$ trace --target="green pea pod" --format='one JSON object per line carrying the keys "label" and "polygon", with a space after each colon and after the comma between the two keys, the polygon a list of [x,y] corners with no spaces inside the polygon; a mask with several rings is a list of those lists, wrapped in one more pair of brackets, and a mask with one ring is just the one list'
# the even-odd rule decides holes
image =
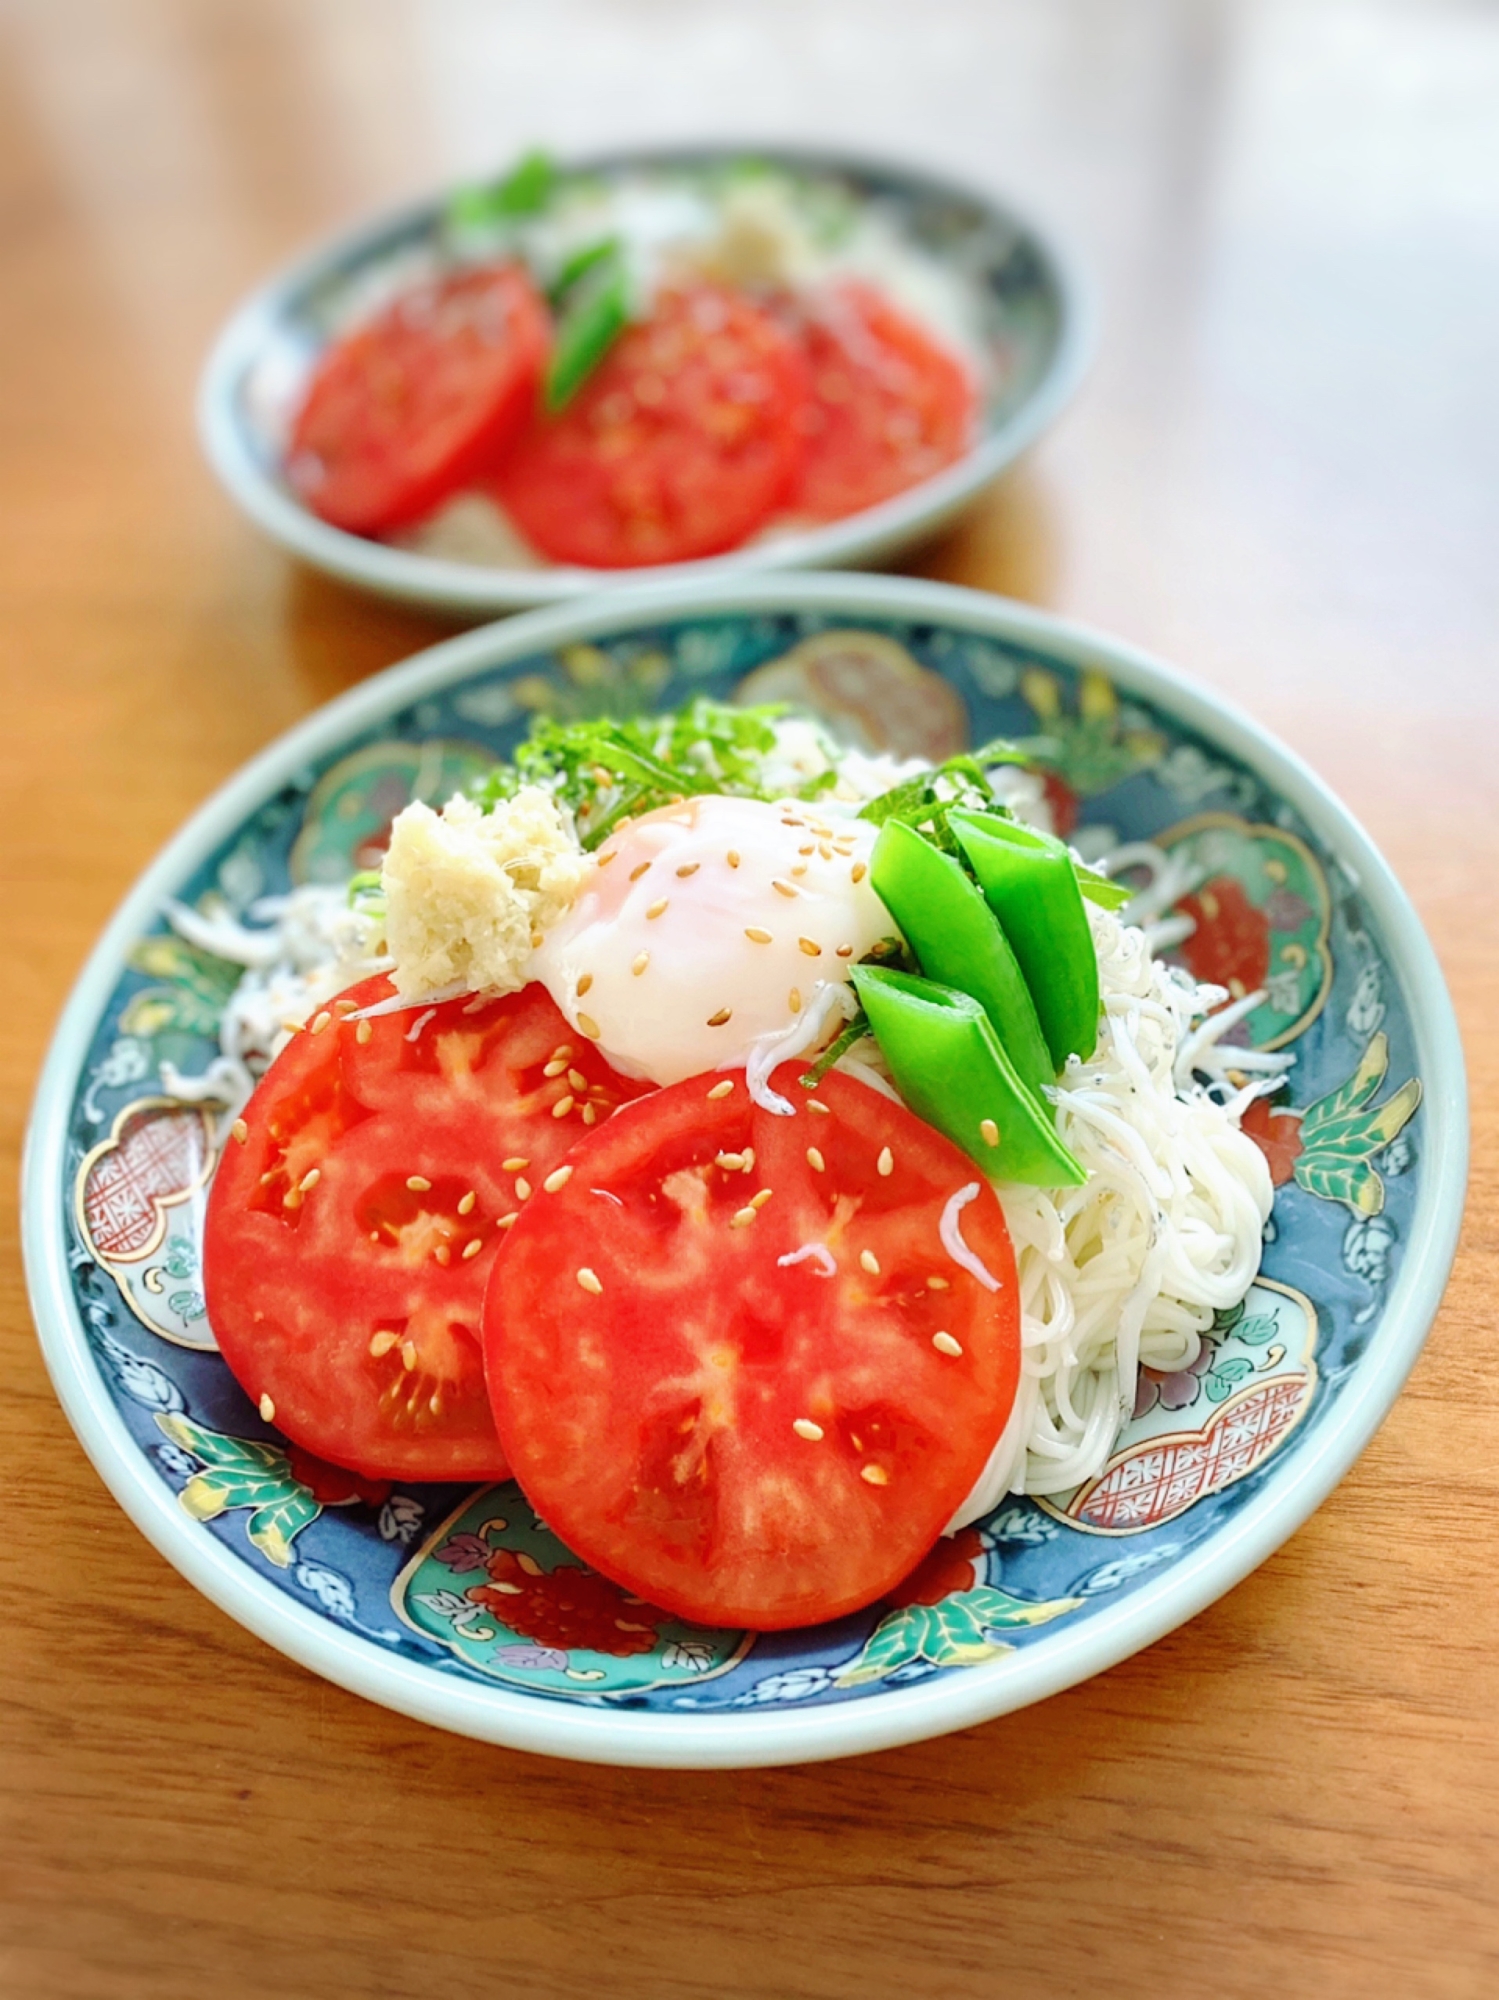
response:
{"label": "green pea pod", "polygon": [[915,1112],[964,1149],[990,1178],[1045,1187],[1080,1185],[1087,1179],[1083,1168],[1058,1136],[1046,1110],[1020,1080],[982,1005],[967,993],[889,969],[863,965],[851,969],[858,994],[901,1095]]}
{"label": "green pea pod", "polygon": [[871,880],[929,979],[973,996],[984,1009],[1019,1080],[1036,1096],[1057,1074],[1025,976],[1004,931],[959,862],[935,847],[912,827],[893,818],[884,823],[871,858]]}
{"label": "green pea pod", "polygon": [[1097,1044],[1100,997],[1096,954],[1072,858],[1062,841],[1018,823],[980,812],[952,811],[950,826],[1011,946],[1027,982],[1055,1070],[1061,1070],[1069,1055],[1091,1057]]}

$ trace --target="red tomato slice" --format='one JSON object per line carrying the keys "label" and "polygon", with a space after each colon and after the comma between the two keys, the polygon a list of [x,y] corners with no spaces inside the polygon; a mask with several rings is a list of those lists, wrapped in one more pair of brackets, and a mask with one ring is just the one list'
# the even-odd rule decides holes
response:
{"label": "red tomato slice", "polygon": [[[210,1322],[233,1375],[296,1445],[367,1477],[492,1478],[506,1471],[484,1387],[479,1338],[482,1295],[506,1216],[517,1213],[594,1119],[649,1086],[619,1078],[589,1043],[577,1040],[542,987],[476,1005],[466,1000],[355,1024],[344,1016],[393,990],[378,977],[355,987],[329,1010],[326,1027],[297,1033],[266,1074],[244,1114],[246,1139],[226,1144],[208,1204],[204,1264]],[[546,1077],[556,1060],[571,1071]]]}
{"label": "red tomato slice", "polygon": [[321,518],[352,533],[374,537],[416,520],[491,467],[532,415],[548,350],[551,325],[545,305],[522,266],[465,270],[406,291],[373,320],[333,344],[322,357],[292,431],[287,471],[296,493]]}
{"label": "red tomato slice", "polygon": [[495,1264],[483,1311],[486,1369],[505,1455],[533,1506],[586,1562],[643,1598],[705,1624],[771,1629],[823,1621],[877,1600],[915,1568],[973,1485],[1004,1425],[1019,1381],[1019,1303],[1013,1255],[999,1202],[985,1182],[962,1212],[963,1237],[1000,1285],[995,1293],[949,1257],[938,1234],[945,1203],[978,1178],[965,1155],[908,1111],[857,1081],[831,1073],[817,1089],[818,1115],[787,1064],[774,1081],[799,1107],[791,1118],[753,1108],[741,1076],[720,1100],[714,1075],[691,1078],[631,1106],[577,1146],[565,1188],[528,1206]]}
{"label": "red tomato slice", "polygon": [[874,505],[926,479],[961,456],[970,443],[977,404],[975,384],[965,364],[872,288],[852,281],[839,287],[806,326],[804,340],[814,397],[803,419],[805,446],[801,478],[787,505],[794,514],[819,520],[840,518]]}
{"label": "red tomato slice", "polygon": [[807,373],[797,346],[773,317],[740,295],[705,285],[662,295],[650,321],[626,331],[562,415],[533,428],[499,471],[494,488],[515,524],[538,550],[557,561],[607,568],[686,561],[733,548],[755,530],[782,499],[797,470]]}

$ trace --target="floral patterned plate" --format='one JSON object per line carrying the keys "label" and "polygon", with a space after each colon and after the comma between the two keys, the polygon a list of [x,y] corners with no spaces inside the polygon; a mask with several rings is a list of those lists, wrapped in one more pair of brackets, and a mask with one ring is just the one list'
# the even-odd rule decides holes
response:
{"label": "floral patterned plate", "polygon": [[[879,205],[971,295],[990,377],[976,443],[963,459],[917,487],[849,518],[797,533],[776,533],[728,555],[652,571],[656,578],[751,570],[821,568],[873,562],[938,529],[1037,438],[1071,398],[1085,368],[1092,341],[1080,284],[1055,245],[1011,209],[975,191],[893,164],[770,146],[754,149],[757,160],[817,183],[836,199]],[[598,587],[602,573],[583,568],[471,560],[475,539],[461,530],[449,542],[465,559],[359,538],[319,521],[293,496],[281,473],[287,412],[316,355],[353,301],[367,302],[432,258],[439,244],[444,200],[435,198],[366,225],[313,251],[246,301],[225,326],[205,370],[199,398],[199,429],[207,458],[236,503],[270,537],[314,566],[381,594],[480,615],[578,597]],[[714,166],[742,156],[744,148],[692,147],[623,154],[576,164],[606,174],[634,167]]]}
{"label": "floral patterned plate", "polygon": [[[317,1672],[401,1711],[477,1737],[571,1757],[640,1764],[745,1765],[844,1755],[964,1726],[1046,1696],[1110,1665],[1190,1617],[1267,1556],[1336,1485],[1389,1407],[1419,1350],[1451,1263],[1465,1188],[1467,1129],[1462,1059],[1449,1002],[1425,935],[1379,854],[1311,774],[1234,710],[1128,649],[1034,611],[936,584],[837,576],[643,588],[459,637],[360,687],[294,729],[217,794],[148,871],[103,937],[65,1012],[39,1090],[25,1170],[25,1244],[35,1317],[60,1399],[114,1495],[173,1564],[235,1618]],[[1278,1189],[1259,1280],[1242,1306],[1221,1314],[1194,1369],[1142,1378],[1133,1419],[1098,1476],[1044,1503],[1014,1499],[948,1542],[889,1601],[821,1628],[766,1636],[693,1627],[634,1605],[560,1546],[514,1487],[458,1488],[360,1480],[289,1445],[238,1389],[216,1354],[199,1284],[200,1223],[223,1117],[167,1087],[208,1067],[233,969],[168,933],[162,901],[215,896],[237,909],[289,881],[342,878],[410,795],[437,797],[516,741],[533,713],[624,712],[734,690],[796,696],[862,744],[942,754],[998,733],[1031,740],[1059,819],[1086,852],[1140,837],[1192,851],[1196,929],[1184,950],[1197,974],[1268,995],[1244,1034],[1297,1055],[1288,1100],[1254,1114]]]}

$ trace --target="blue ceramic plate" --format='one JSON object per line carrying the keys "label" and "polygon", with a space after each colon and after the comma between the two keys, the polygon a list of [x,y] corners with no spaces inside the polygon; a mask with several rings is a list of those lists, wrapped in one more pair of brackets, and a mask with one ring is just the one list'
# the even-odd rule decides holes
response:
{"label": "blue ceramic plate", "polygon": [[[766,164],[825,182],[842,194],[881,205],[921,247],[955,273],[974,297],[994,376],[974,448],[957,464],[887,503],[809,532],[780,536],[724,556],[649,572],[656,579],[752,570],[825,568],[874,562],[935,531],[1021,453],[1055,417],[1078,385],[1091,343],[1079,287],[1058,248],[1033,225],[979,192],[888,163],[769,147],[752,149]],[[281,411],[353,299],[369,300],[388,271],[410,271],[439,248],[444,199],[434,198],[338,237],[285,271],[244,303],[224,329],[205,370],[199,401],[200,434],[211,464],[235,501],[271,537],[313,566],[385,595],[461,612],[491,613],[576,598],[597,587],[601,572],[565,566],[503,568],[444,559],[343,533],[302,507],[282,477]],[[613,155],[576,164],[606,174],[630,168],[710,165],[743,156],[744,148],[700,147]]]}
{"label": "blue ceramic plate", "polygon": [[[638,590],[470,633],[377,678],[316,714],[253,762],[202,810],[141,880],[100,943],[65,1011],[39,1090],[25,1170],[25,1245],[35,1316],[59,1396],[114,1495],[169,1560],[225,1610],[299,1662],[395,1709],[477,1737],[571,1757],[655,1765],[751,1765],[860,1752],[983,1721],[1095,1674],[1187,1619],[1263,1560],[1332,1490],[1392,1404],[1432,1320],[1455,1246],[1467,1168],[1461,1048],[1428,940],[1380,855],[1313,775],[1236,711],[1127,648],[1019,606],[937,585],[833,576]],[[619,1633],[612,1587],[579,1573],[513,1487],[365,1486],[290,1454],[214,1353],[200,1290],[198,1225],[213,1154],[213,1121],[163,1090],[158,1065],[204,1069],[232,969],[171,939],[162,900],[216,893],[238,908],[294,879],[341,878],[354,851],[420,783],[433,793],[514,744],[532,714],[634,711],[734,689],[796,695],[864,744],[942,754],[996,734],[1043,738],[1054,807],[1083,840],[1147,838],[1191,851],[1208,868],[1196,938],[1215,975],[1269,988],[1253,1039],[1296,1052],[1289,1114],[1272,1121],[1277,1193],[1260,1279],[1242,1309],[1221,1316],[1191,1374],[1144,1379],[1138,1412],[1101,1476],[1057,1502],[1009,1501],[949,1546],[935,1586],[821,1628],[761,1637],[664,1621]],[[500,1571],[515,1580],[504,1625],[475,1590]]]}

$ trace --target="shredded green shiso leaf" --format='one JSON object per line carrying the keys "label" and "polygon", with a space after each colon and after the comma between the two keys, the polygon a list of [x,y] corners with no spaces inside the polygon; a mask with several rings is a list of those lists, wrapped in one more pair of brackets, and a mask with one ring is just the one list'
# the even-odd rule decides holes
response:
{"label": "shredded green shiso leaf", "polygon": [[1027,755],[1006,739],[996,739],[974,751],[947,759],[944,763],[877,796],[862,807],[858,817],[879,826],[893,819],[911,826],[941,850],[962,860],[958,844],[948,825],[947,812],[954,807],[986,811],[1007,819],[1014,815],[997,797],[987,773],[997,765],[1028,765]]}

